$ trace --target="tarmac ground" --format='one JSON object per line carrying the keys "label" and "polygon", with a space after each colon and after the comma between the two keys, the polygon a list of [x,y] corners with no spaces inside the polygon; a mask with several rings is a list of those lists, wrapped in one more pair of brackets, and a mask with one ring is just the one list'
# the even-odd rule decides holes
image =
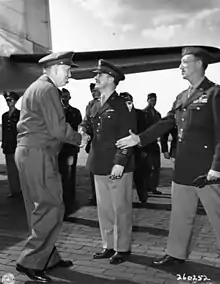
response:
{"label": "tarmac ground", "polygon": [[[96,206],[88,206],[88,198],[90,194],[90,186],[89,175],[84,166],[86,157],[83,151],[79,157],[77,172],[77,185],[75,211],[69,218],[68,222],[64,222],[57,244],[58,249],[64,259],[73,259],[74,265],[69,269],[57,269],[51,271],[52,283],[61,284],[65,283],[82,284],[86,283],[99,284],[117,284],[130,283],[157,284],[198,283],[215,284],[220,283],[220,251],[217,246],[215,235],[202,207],[199,207],[192,241],[193,249],[188,261],[184,264],[170,267],[154,268],[151,263],[154,257],[158,257],[165,254],[166,242],[168,234],[171,205],[170,187],[172,174],[172,162],[162,160],[162,165],[159,190],[164,194],[160,196],[151,195],[146,204],[142,205],[138,200],[136,190],[133,191],[133,231],[132,254],[127,261],[119,265],[110,265],[107,260],[93,260],[92,255],[101,250],[101,240],[97,215]],[[0,152],[0,282],[2,276],[9,273],[13,274],[16,282],[1,282],[11,284],[37,283],[30,280],[25,276],[18,273],[15,269],[15,264],[28,236],[25,211],[22,197],[13,199],[7,198],[8,186],[6,170],[3,156]]]}

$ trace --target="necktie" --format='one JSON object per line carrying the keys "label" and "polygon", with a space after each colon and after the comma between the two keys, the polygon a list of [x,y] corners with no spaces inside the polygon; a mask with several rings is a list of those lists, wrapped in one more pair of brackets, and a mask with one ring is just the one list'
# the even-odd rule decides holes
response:
{"label": "necktie", "polygon": [[193,86],[190,86],[188,90],[188,98],[191,96],[194,90]]}
{"label": "necktie", "polygon": [[101,106],[104,104],[105,100],[105,95],[101,95]]}

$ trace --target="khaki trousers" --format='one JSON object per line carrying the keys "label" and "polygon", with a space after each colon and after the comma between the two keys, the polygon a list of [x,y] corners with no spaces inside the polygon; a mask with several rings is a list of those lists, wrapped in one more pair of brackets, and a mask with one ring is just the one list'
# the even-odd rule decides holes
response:
{"label": "khaki trousers", "polygon": [[45,150],[19,146],[16,150],[15,158],[19,173],[23,196],[27,215],[28,223],[30,228],[31,234],[27,241],[24,249],[18,261],[18,263],[28,268],[37,269],[41,270],[57,263],[61,259],[55,247],[55,243],[61,228],[64,214],[64,207],[62,199],[62,188],[60,175],[58,169],[57,155],[53,153],[50,153]]}
{"label": "khaki trousers", "polygon": [[21,192],[19,176],[17,167],[16,167],[14,154],[6,154],[5,156],[7,171],[9,186],[9,190],[12,195],[16,195],[20,193]]}
{"label": "khaki trousers", "polygon": [[170,227],[168,239],[167,250],[167,254],[180,259],[186,259],[190,253],[192,249],[190,244],[192,237],[193,228],[197,211],[198,200],[199,198],[205,210],[214,230],[216,234],[217,240],[220,246],[220,185],[210,185],[200,189],[196,187],[177,184],[173,182],[172,187],[172,207],[170,223]]}
{"label": "khaki trousers", "polygon": [[133,173],[124,173],[121,179],[111,180],[108,176],[94,175],[96,193],[98,214],[99,222],[103,244],[103,248],[114,249],[115,251],[122,252],[131,251],[132,225],[132,187]]}

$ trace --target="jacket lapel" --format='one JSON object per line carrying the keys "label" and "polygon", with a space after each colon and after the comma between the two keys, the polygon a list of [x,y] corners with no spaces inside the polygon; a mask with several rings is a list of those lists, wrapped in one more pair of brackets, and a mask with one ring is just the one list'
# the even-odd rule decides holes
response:
{"label": "jacket lapel", "polygon": [[95,116],[98,115],[100,115],[104,112],[110,107],[111,107],[111,101],[117,96],[119,95],[115,92],[107,99],[107,100],[101,107],[101,103],[100,103],[96,113]]}
{"label": "jacket lapel", "polygon": [[[203,93],[213,85],[212,81],[211,83],[205,76],[205,78],[201,83],[193,92],[190,97],[186,99],[185,103],[183,103],[182,107],[185,108],[191,104],[191,103],[199,98],[203,95],[205,94]],[[187,91],[186,93],[188,93]]]}

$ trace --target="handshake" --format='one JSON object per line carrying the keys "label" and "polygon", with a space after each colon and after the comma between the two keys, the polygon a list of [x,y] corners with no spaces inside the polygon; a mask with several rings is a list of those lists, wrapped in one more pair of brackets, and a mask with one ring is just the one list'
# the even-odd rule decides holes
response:
{"label": "handshake", "polygon": [[82,143],[78,146],[81,148],[82,148],[87,145],[88,142],[90,141],[91,137],[87,134],[84,132],[82,128],[81,127],[78,131],[78,133],[80,133],[82,137],[81,142]]}

